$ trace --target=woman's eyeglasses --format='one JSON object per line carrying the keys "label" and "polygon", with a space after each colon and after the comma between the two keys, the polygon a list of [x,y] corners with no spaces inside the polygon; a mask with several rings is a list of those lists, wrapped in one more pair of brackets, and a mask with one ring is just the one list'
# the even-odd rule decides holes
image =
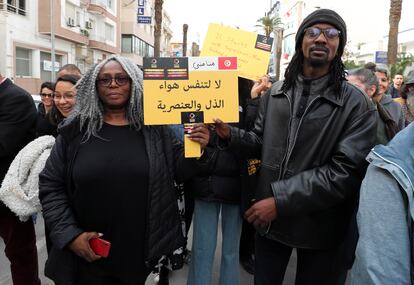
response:
{"label": "woman's eyeglasses", "polygon": [[73,93],[64,93],[66,94],[55,93],[53,97],[54,101],[60,101],[63,97],[66,100],[73,100],[75,96],[75,94]]}
{"label": "woman's eyeglasses", "polygon": [[45,97],[49,98],[53,97],[53,93],[40,93],[40,94],[41,97]]}
{"label": "woman's eyeglasses", "polygon": [[341,32],[335,28],[319,29],[321,28],[314,27],[310,27],[306,29],[305,30],[304,32],[306,36],[312,39],[315,39],[319,37],[321,33],[323,33],[326,39],[333,39],[337,38],[340,34]]}
{"label": "woman's eyeglasses", "polygon": [[114,77],[107,77],[99,78],[95,81],[100,85],[106,87],[110,87],[113,81],[114,80],[118,86],[122,86],[125,85],[130,82],[130,77],[126,76],[116,76]]}

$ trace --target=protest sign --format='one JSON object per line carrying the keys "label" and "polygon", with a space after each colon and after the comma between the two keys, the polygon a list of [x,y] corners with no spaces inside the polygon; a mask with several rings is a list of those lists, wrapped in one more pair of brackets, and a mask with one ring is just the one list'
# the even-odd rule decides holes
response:
{"label": "protest sign", "polygon": [[255,80],[267,73],[271,49],[273,42],[273,38],[254,33],[232,28],[217,24],[210,24],[208,30],[201,52],[201,56],[236,56],[238,60],[238,64],[239,76],[249,79]]}

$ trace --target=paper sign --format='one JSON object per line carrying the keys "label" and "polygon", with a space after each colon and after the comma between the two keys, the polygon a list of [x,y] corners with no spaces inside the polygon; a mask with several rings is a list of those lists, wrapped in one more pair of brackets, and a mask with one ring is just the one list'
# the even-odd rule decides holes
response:
{"label": "paper sign", "polygon": [[144,58],[144,124],[149,125],[198,123],[196,122],[213,123],[213,118],[219,118],[225,122],[238,122],[239,118],[238,89],[238,61],[236,57],[183,57],[181,58]]}
{"label": "paper sign", "polygon": [[237,57],[238,63],[239,76],[252,80],[256,80],[263,75],[267,73],[271,49],[273,42],[273,38],[253,33],[216,24],[210,24],[208,30],[201,52],[201,56],[233,56]]}
{"label": "paper sign", "polygon": [[184,144],[184,155],[186,158],[195,157],[200,157],[201,155],[201,147],[199,143],[193,141],[187,137],[188,131],[189,130],[192,128],[192,124],[184,124],[184,140],[183,138]]}

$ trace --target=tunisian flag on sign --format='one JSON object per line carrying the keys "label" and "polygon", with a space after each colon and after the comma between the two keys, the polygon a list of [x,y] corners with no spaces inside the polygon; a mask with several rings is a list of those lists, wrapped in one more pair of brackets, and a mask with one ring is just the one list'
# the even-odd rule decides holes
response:
{"label": "tunisian flag on sign", "polygon": [[229,69],[232,70],[237,70],[237,57],[219,57],[218,60],[219,70]]}

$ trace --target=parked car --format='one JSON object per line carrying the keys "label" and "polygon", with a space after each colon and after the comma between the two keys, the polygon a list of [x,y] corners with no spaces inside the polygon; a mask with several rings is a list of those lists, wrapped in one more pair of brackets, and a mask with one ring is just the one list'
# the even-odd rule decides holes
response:
{"label": "parked car", "polygon": [[35,103],[36,107],[36,109],[41,102],[41,98],[40,95],[36,94],[33,94],[31,95]]}

